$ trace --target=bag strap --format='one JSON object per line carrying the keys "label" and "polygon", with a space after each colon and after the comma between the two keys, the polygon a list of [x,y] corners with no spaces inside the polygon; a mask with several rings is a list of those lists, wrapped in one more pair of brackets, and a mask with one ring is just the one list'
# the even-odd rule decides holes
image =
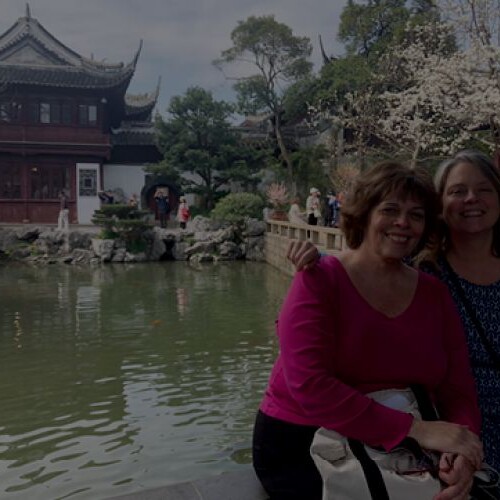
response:
{"label": "bag strap", "polygon": [[452,284],[458,295],[469,317],[473,323],[480,339],[493,364],[494,368],[500,371],[500,355],[495,350],[493,346],[487,337],[486,333],[482,324],[475,313],[474,309],[467,297],[460,283],[457,275],[448,262],[447,259],[443,259],[443,266],[450,277]]}
{"label": "bag strap", "polygon": [[[387,488],[380,469],[374,460],[369,456],[363,443],[355,439],[349,438],[347,440],[352,452],[361,465],[371,496],[372,500],[390,500]],[[438,416],[429,394],[422,385],[415,384],[410,386],[416,400],[419,410],[423,420],[438,420]],[[400,444],[412,454],[420,462],[426,461],[427,457],[417,441],[412,438],[406,437]],[[430,472],[434,478],[439,479],[437,473]]]}
{"label": "bag strap", "polygon": [[435,407],[427,391],[423,385],[419,384],[411,384],[410,387],[415,397],[419,410],[422,420],[431,421],[435,421],[439,420],[437,412]]}
{"label": "bag strap", "polygon": [[380,470],[378,466],[372,458],[368,454],[363,443],[356,439],[348,438],[348,443],[352,452],[361,465],[371,496],[372,500],[390,500],[386,486]]}

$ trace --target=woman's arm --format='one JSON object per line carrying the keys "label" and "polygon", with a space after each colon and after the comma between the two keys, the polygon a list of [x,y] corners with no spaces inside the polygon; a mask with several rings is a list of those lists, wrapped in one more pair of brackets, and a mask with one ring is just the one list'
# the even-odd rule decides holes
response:
{"label": "woman's arm", "polygon": [[[349,326],[340,324],[335,301],[337,286],[331,264],[326,259],[309,272],[296,275],[281,311],[278,324],[278,330],[284,375],[289,393],[314,425],[322,426],[335,430],[343,435],[358,439],[373,446],[382,446],[388,450],[399,444],[408,433],[413,419],[409,414],[388,408],[374,401],[345,383],[336,376],[334,358],[343,354],[336,352],[336,344],[335,333]],[[364,369],[360,363],[359,370]]]}

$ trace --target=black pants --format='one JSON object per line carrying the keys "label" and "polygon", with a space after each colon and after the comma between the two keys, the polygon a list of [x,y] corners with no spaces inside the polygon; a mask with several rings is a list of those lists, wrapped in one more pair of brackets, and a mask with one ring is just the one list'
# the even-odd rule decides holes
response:
{"label": "black pants", "polygon": [[309,450],[317,427],[298,425],[289,423],[270,417],[259,411],[256,418],[253,437],[253,464],[257,475],[271,500],[322,500],[322,479],[310,455]]}
{"label": "black pants", "polygon": [[308,224],[311,225],[317,225],[318,220],[319,219],[312,214],[309,214],[308,217]]}

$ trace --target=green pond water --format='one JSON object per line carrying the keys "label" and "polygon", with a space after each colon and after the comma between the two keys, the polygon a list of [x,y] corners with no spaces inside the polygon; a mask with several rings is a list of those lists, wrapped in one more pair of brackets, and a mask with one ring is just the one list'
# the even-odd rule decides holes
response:
{"label": "green pond water", "polygon": [[101,499],[238,469],[250,462],[251,426],[277,350],[274,334],[274,321],[290,279],[266,264],[252,263],[212,264],[197,268],[178,262],[79,268],[61,265],[38,268],[8,265],[0,270],[0,499]]}

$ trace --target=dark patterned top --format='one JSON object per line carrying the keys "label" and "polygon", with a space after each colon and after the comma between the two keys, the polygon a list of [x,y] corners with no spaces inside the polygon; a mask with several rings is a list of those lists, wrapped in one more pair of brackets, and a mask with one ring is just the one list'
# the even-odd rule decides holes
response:
{"label": "dark patterned top", "polygon": [[[447,285],[456,304],[463,322],[468,344],[471,362],[479,398],[479,404],[482,415],[482,437],[485,449],[485,455],[487,463],[500,470],[500,367],[495,368],[492,360],[482,343],[473,322],[467,312],[446,269],[441,266],[442,272],[440,278]],[[474,284],[458,276],[459,282],[474,310],[478,319],[482,325],[486,335],[495,351],[500,355],[500,281],[486,286]]]}

